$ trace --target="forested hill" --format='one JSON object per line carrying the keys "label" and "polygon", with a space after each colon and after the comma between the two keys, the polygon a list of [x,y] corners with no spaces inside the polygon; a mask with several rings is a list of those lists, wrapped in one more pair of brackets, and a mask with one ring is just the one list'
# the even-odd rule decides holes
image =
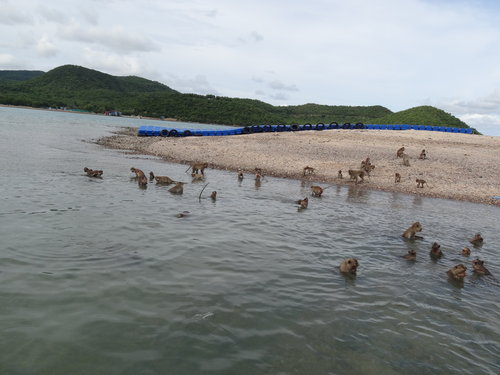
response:
{"label": "forested hill", "polygon": [[156,117],[174,118],[181,121],[235,125],[294,123],[305,123],[356,122],[386,124],[417,124],[462,127],[469,127],[457,118],[439,109],[429,106],[418,107],[395,113],[382,106],[336,106],[312,104],[293,106],[274,106],[258,100],[223,97],[211,95],[183,94],[161,83],[134,76],[121,77],[109,75],[95,70],[73,65],[64,65],[45,73],[37,71],[0,71],[0,104],[40,107],[62,107],[80,109],[100,113],[110,110],[119,111],[126,115],[138,115]]}

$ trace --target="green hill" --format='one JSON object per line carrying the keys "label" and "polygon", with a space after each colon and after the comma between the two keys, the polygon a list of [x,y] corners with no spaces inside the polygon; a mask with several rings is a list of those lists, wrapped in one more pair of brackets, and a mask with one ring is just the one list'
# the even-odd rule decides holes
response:
{"label": "green hill", "polygon": [[0,103],[11,105],[23,105],[37,107],[66,107],[103,113],[108,110],[116,110],[128,115],[174,118],[183,121],[232,125],[274,124],[285,123],[303,123],[358,122],[380,124],[416,124],[467,127],[467,125],[455,117],[439,109],[429,106],[418,107],[395,113],[382,106],[338,106],[320,105],[312,103],[294,106],[274,106],[258,100],[225,97],[210,95],[183,94],[161,83],[134,76],[121,77],[109,75],[95,70],[73,65],[65,65],[44,73],[33,71],[19,71],[17,75],[12,71],[0,71]]}

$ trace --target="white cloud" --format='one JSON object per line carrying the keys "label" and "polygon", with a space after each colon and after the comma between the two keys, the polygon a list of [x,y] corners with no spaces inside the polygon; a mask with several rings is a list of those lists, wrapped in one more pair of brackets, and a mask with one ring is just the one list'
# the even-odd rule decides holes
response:
{"label": "white cloud", "polygon": [[27,10],[12,4],[8,1],[0,1],[0,24],[9,25],[29,24],[33,22],[32,18]]}
{"label": "white cloud", "polygon": [[55,56],[58,52],[58,50],[54,44],[49,41],[47,36],[43,35],[39,40],[37,44],[36,49],[39,55],[45,57],[50,57]]}
{"label": "white cloud", "polygon": [[206,76],[199,74],[193,77],[186,77],[180,76],[173,74],[169,74],[167,80],[167,86],[184,93],[195,93],[203,95],[211,94],[214,95],[220,95],[216,89],[212,87],[208,81]]}

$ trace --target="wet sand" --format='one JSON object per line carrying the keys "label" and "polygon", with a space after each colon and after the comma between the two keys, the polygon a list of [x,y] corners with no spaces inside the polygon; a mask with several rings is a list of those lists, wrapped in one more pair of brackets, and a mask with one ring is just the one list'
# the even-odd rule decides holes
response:
{"label": "wet sand", "polygon": [[[130,128],[115,135],[99,139],[97,143],[106,147],[158,156],[175,163],[208,162],[209,167],[234,171],[243,170],[247,178],[253,178],[255,168],[262,168],[264,175],[296,179],[306,179],[319,184],[356,184],[348,178],[347,170],[359,170],[361,161],[369,157],[375,168],[365,180],[356,186],[360,189],[371,189],[474,202],[500,206],[500,199],[492,199],[500,196],[500,137],[415,130],[336,130],[266,133],[231,136],[185,137],[172,138],[154,137],[137,137],[137,129]],[[401,158],[396,157],[396,151],[403,146],[410,159],[410,166],[404,166]],[[313,167],[315,171],[313,175],[303,176],[303,170],[305,166]],[[417,188],[416,178],[426,180],[425,188]],[[401,183],[395,183],[395,172],[401,173]],[[422,160],[418,158],[424,148],[428,159]],[[340,169],[343,175],[342,180],[337,176]]]}

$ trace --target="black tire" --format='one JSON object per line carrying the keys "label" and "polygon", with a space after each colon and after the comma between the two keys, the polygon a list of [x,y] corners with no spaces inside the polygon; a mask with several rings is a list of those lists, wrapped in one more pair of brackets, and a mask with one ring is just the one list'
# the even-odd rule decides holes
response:
{"label": "black tire", "polygon": [[276,130],[279,132],[282,132],[286,130],[286,125],[282,124],[280,124],[276,126]]}
{"label": "black tire", "polygon": [[315,130],[324,130],[325,128],[325,124],[323,123],[317,123],[315,127]]}
{"label": "black tire", "polygon": [[248,126],[245,126],[242,131],[243,134],[248,134],[252,133],[252,128]]}
{"label": "black tire", "polygon": [[292,124],[290,127],[291,130],[294,131],[298,131],[299,129],[299,125],[297,124]]}
{"label": "black tire", "polygon": [[342,125],[342,129],[349,129],[351,128],[351,124],[349,123],[345,123]]}
{"label": "black tire", "polygon": [[260,126],[256,125],[252,126],[252,132],[255,133],[262,132],[262,130]]}
{"label": "black tire", "polygon": [[355,129],[364,129],[364,124],[360,122],[355,125]]}
{"label": "black tire", "polygon": [[164,137],[168,137],[169,135],[169,130],[167,129],[162,129],[160,132],[160,136]]}
{"label": "black tire", "polygon": [[262,125],[262,130],[265,132],[269,132],[273,130],[272,126],[270,125],[264,125],[263,127]]}
{"label": "black tire", "polygon": [[339,124],[336,122],[331,122],[328,127],[330,129],[337,129],[339,128]]}
{"label": "black tire", "polygon": [[178,136],[178,131],[176,129],[172,129],[171,131],[170,129],[169,136],[170,137],[174,137]]}
{"label": "black tire", "polygon": [[189,130],[185,130],[183,133],[183,136],[186,137],[193,135],[191,134],[193,133]]}
{"label": "black tire", "polygon": [[312,129],[312,125],[309,123],[304,123],[306,124],[302,125],[302,130],[310,130]]}

